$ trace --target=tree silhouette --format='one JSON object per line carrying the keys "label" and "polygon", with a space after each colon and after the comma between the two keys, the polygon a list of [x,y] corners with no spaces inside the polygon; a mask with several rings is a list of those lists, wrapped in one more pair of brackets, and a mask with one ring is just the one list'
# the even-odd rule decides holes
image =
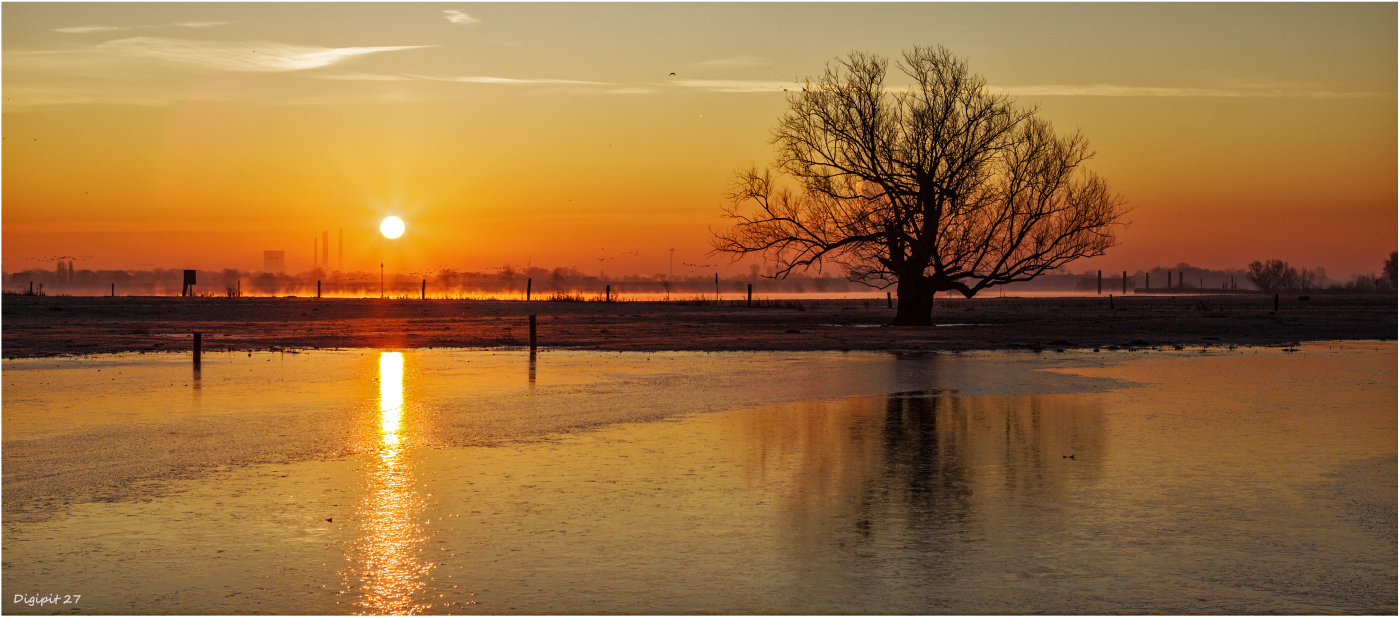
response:
{"label": "tree silhouette", "polygon": [[1271,259],[1264,262],[1256,261],[1250,263],[1246,269],[1246,278],[1257,288],[1264,291],[1270,291],[1292,289],[1311,289],[1315,278],[1314,272],[1305,268],[1301,270],[1290,266],[1287,262],[1276,259]]}
{"label": "tree silhouette", "polygon": [[756,253],[776,263],[775,277],[829,262],[844,267],[850,279],[883,289],[895,285],[900,302],[895,325],[930,325],[934,293],[954,289],[969,298],[987,287],[1028,280],[1082,257],[1101,255],[1115,243],[1114,231],[1127,210],[1103,179],[1081,167],[1093,154],[1081,134],[1060,135],[1030,107],[1019,107],[1005,95],[989,92],[983,79],[969,72],[965,61],[943,48],[915,47],[896,66],[914,82],[909,86],[886,86],[888,60],[858,51],[828,64],[823,76],[806,80],[800,92],[792,93],[772,139],[778,150],[776,166],[798,186],[781,186],[770,171],[751,168],[738,173],[723,214],[734,226],[714,235],[713,249],[739,257]]}

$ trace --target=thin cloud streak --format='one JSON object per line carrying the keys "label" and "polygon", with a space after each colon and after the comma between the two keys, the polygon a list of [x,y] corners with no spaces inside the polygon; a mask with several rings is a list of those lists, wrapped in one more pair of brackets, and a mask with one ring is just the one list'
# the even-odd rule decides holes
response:
{"label": "thin cloud streak", "polygon": [[796,82],[775,81],[739,80],[719,80],[698,79],[694,80],[673,80],[668,84],[688,88],[694,88],[717,92],[749,93],[768,92],[780,92],[786,90],[800,89],[801,85]]}
{"label": "thin cloud streak", "polygon": [[331,48],[263,42],[210,42],[150,37],[137,37],[110,41],[97,46],[97,52],[121,56],[148,58],[218,70],[257,72],[281,72],[305,70],[323,67],[351,57],[375,53],[419,48],[424,46],[364,47]]}
{"label": "thin cloud streak", "polygon": [[480,20],[460,10],[443,10],[444,18],[448,21],[455,24],[466,24],[479,23]]}
{"label": "thin cloud streak", "polygon": [[549,84],[580,85],[618,85],[606,82],[546,78],[536,79],[525,79],[482,76],[443,77],[419,75],[408,75],[411,77],[427,81],[437,81],[467,83],[494,84]]}
{"label": "thin cloud streak", "polygon": [[121,27],[94,25],[87,25],[85,26],[78,26],[53,29],[52,31],[62,33],[79,34],[116,31],[126,30],[130,28]]}
{"label": "thin cloud streak", "polygon": [[337,74],[333,75],[320,75],[316,77],[324,79],[355,81],[425,81],[462,83],[524,85],[533,84],[572,85],[619,85],[615,83],[580,80],[541,78],[511,78],[488,76],[436,76],[412,74],[394,75],[372,74]]}
{"label": "thin cloud streak", "polygon": [[102,32],[123,31],[137,29],[150,29],[167,27],[204,28],[230,24],[235,22],[223,21],[187,21],[163,25],[142,25],[121,27],[115,26],[93,25],[78,26],[53,29],[54,32],[73,34],[81,34]]}
{"label": "thin cloud streak", "polygon": [[768,61],[758,57],[744,55],[733,57],[708,60],[695,63],[691,66],[702,66],[706,67],[725,66],[753,66],[765,63]]}
{"label": "thin cloud streak", "polygon": [[1285,97],[1292,98],[1362,98],[1385,95],[1380,92],[1345,92],[1318,90],[1280,89],[1222,89],[1125,86],[1104,84],[1090,85],[1062,85],[1016,86],[993,89],[1020,96],[1086,96],[1109,97],[1176,97],[1229,98]]}

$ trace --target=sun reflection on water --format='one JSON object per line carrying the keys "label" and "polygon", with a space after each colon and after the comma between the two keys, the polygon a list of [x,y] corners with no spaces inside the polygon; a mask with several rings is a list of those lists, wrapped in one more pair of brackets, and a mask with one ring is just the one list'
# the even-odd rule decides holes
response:
{"label": "sun reflection on water", "polygon": [[397,352],[383,352],[380,356],[379,447],[368,470],[367,479],[368,493],[358,509],[362,534],[356,542],[353,556],[361,581],[359,607],[364,614],[417,614],[428,607],[414,602],[414,596],[422,592],[434,564],[422,562],[417,555],[425,536],[420,519],[424,504],[414,488],[415,480],[404,440],[401,435],[404,410],[404,354]]}
{"label": "sun reflection on water", "polygon": [[393,447],[399,445],[399,433],[403,402],[403,355],[399,352],[382,352],[380,358],[380,431],[384,446]]}

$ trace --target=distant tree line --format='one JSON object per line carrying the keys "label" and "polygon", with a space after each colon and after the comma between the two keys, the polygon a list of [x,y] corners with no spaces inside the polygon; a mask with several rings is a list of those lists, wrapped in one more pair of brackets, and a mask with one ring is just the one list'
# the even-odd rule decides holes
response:
{"label": "distant tree line", "polygon": [[1373,274],[1359,274],[1346,281],[1334,281],[1327,278],[1322,268],[1310,269],[1293,267],[1283,260],[1275,259],[1251,262],[1246,269],[1246,277],[1255,288],[1265,291],[1304,290],[1320,289],[1360,291],[1389,291],[1397,289],[1396,278],[1396,251],[1392,252],[1383,265],[1383,277],[1378,278]]}
{"label": "distant tree line", "polygon": [[[609,284],[617,294],[657,294],[682,299],[715,293],[715,274],[688,274],[671,278],[663,274],[614,276],[586,274],[574,267],[545,268],[505,266],[484,271],[439,270],[385,273],[385,292],[391,295],[417,295],[426,279],[430,296],[491,296],[514,297],[524,293],[527,279],[532,281],[532,292],[542,298],[555,294],[600,294]],[[1328,279],[1324,268],[1299,268],[1277,259],[1253,262],[1243,269],[1212,270],[1180,263],[1173,267],[1160,266],[1128,272],[1128,289],[1165,289],[1170,278],[1172,288],[1215,289],[1254,289],[1268,291],[1320,289],[1362,291],[1397,290],[1397,253],[1393,251],[1384,262],[1381,277],[1363,273],[1346,280]],[[196,294],[220,296],[314,295],[319,280],[326,295],[379,296],[380,272],[313,270],[296,274],[221,269],[197,271]],[[26,293],[31,285],[47,294],[107,295],[115,284],[118,295],[179,295],[183,274],[182,269],[112,270],[77,269],[71,262],[62,262],[54,269],[31,269],[4,275],[6,293]],[[848,280],[844,273],[791,273],[784,279],[776,279],[774,266],[750,265],[748,274],[720,276],[720,292],[727,294],[744,293],[751,284],[755,294],[792,293],[840,294],[870,292],[869,286]],[[1097,271],[1072,272],[1062,267],[1028,281],[1006,285],[1007,292],[1091,292],[1097,290]],[[1103,293],[1114,292],[1122,287],[1122,271],[1104,271]]]}
{"label": "distant tree line", "polygon": [[[587,274],[574,267],[546,268],[535,267],[517,268],[509,265],[485,271],[461,271],[453,269],[384,273],[383,291],[390,296],[419,295],[426,280],[429,297],[501,296],[512,297],[524,294],[529,280],[534,297],[545,298],[553,294],[583,295],[602,294],[609,285],[613,294],[658,294],[682,299],[697,296],[713,296],[716,290],[715,274],[688,274],[669,278],[665,274],[612,276]],[[323,294],[377,297],[381,291],[380,272],[312,270],[295,274],[222,269],[196,271],[196,294],[206,296],[253,296],[314,295],[320,281]],[[6,293],[25,293],[32,284],[43,288],[47,295],[108,295],[114,283],[117,295],[179,295],[182,285],[183,269],[117,270],[78,270],[66,264],[54,269],[31,269],[4,275]],[[791,276],[784,280],[768,279],[758,266],[752,266],[748,275],[719,276],[719,291],[726,294],[745,293],[751,284],[755,294],[778,293],[831,293],[870,292],[869,288],[831,272]]]}

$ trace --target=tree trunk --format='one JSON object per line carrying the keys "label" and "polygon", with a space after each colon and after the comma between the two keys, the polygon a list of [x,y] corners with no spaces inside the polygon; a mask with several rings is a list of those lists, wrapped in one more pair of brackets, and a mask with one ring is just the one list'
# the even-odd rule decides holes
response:
{"label": "tree trunk", "polygon": [[898,304],[895,319],[891,325],[908,326],[932,326],[931,316],[935,291],[932,284],[921,274],[914,275],[900,277],[897,287]]}

